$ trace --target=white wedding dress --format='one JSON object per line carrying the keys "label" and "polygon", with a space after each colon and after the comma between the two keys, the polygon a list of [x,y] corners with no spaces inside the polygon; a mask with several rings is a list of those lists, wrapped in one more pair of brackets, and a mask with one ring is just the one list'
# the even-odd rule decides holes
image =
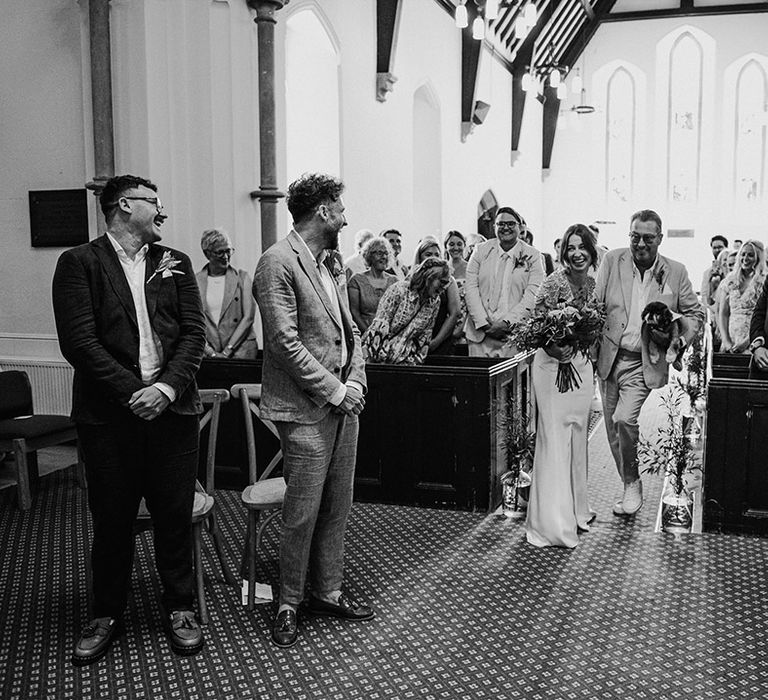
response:
{"label": "white wedding dress", "polygon": [[[575,547],[578,543],[578,530],[589,530],[588,524],[596,514],[589,509],[587,485],[588,446],[588,424],[594,387],[592,362],[582,354],[575,355],[572,362],[581,379],[580,387],[561,394],[555,384],[559,362],[540,349],[535,354],[533,365],[533,382],[538,411],[536,443],[526,526],[527,542],[540,547],[550,546]],[[558,300],[573,300],[572,292],[563,271],[557,271],[545,280],[539,294],[539,304]]]}

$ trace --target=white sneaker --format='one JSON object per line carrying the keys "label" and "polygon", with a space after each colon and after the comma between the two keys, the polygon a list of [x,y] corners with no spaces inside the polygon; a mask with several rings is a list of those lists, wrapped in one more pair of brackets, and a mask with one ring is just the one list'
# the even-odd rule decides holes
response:
{"label": "white sneaker", "polygon": [[640,479],[638,479],[633,482],[625,485],[625,489],[622,504],[623,510],[625,514],[630,515],[634,514],[639,511],[643,504],[642,483]]}
{"label": "white sneaker", "polygon": [[623,500],[621,499],[614,503],[612,511],[614,515],[626,515],[623,506]]}

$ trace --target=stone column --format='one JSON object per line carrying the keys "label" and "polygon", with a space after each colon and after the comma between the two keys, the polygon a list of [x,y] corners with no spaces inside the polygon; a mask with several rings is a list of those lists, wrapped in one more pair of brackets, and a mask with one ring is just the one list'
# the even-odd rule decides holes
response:
{"label": "stone column", "polygon": [[[91,95],[92,101],[95,175],[92,181],[85,185],[98,198],[107,180],[114,176],[114,145],[111,68],[110,21],[110,0],[89,0],[89,18],[91,77]],[[102,233],[106,227],[103,215],[97,203],[97,233]]]}
{"label": "stone column", "polygon": [[258,30],[258,69],[260,148],[260,186],[258,190],[251,192],[251,197],[260,201],[262,252],[277,241],[277,201],[286,195],[277,189],[275,123],[275,62],[274,37],[275,13],[283,7],[289,0],[247,0],[248,6],[256,12],[255,20]]}

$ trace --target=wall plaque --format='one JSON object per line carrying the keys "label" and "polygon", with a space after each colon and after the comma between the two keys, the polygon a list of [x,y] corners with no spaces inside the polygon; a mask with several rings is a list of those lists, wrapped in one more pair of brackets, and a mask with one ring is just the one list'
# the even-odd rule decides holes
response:
{"label": "wall plaque", "polygon": [[29,191],[31,242],[32,247],[69,247],[89,242],[89,235],[87,201],[87,189],[78,189]]}
{"label": "wall plaque", "polygon": [[694,238],[694,229],[667,229],[667,238]]}

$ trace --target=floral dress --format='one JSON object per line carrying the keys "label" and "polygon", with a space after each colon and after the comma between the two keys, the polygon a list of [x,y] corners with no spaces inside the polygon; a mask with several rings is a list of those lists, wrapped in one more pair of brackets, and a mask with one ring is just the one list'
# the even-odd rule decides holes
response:
{"label": "floral dress", "polygon": [[[593,393],[593,370],[591,360],[582,354],[575,354],[571,361],[581,379],[581,386],[561,394],[556,387],[556,379],[559,362],[538,348],[534,359],[532,375],[538,415],[535,451],[531,490],[526,523],[526,536],[529,543],[540,547],[551,546],[574,547],[578,544],[578,530],[589,530],[588,523],[594,515],[588,504],[587,479],[587,448],[588,424]],[[589,276],[585,286],[575,298],[564,269],[559,269],[547,277],[540,287],[537,299],[537,308],[555,308],[563,301],[580,307],[594,295],[595,281]]]}
{"label": "floral dress", "polygon": [[734,271],[728,274],[722,283],[722,294],[728,298],[730,311],[728,323],[728,332],[734,345],[749,345],[749,340],[751,317],[760,295],[765,281],[765,276],[761,274],[755,274],[743,292],[739,291],[740,282],[738,273]]}
{"label": "floral dress", "polygon": [[439,295],[423,303],[409,287],[410,282],[406,280],[394,284],[385,292],[380,302],[375,318],[362,338],[362,346],[368,362],[414,365],[423,363],[428,351],[432,335],[432,330],[439,306]]}

